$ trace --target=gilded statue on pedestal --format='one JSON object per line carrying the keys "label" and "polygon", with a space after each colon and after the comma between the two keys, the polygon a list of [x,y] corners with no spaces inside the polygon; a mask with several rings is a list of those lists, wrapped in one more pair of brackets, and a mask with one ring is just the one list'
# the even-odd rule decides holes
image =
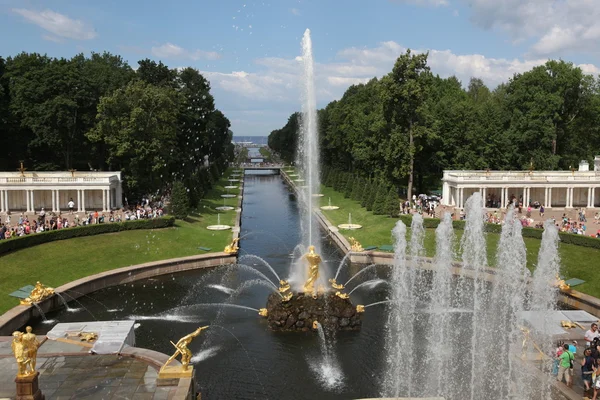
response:
{"label": "gilded statue on pedestal", "polygon": [[343,284],[339,284],[335,281],[337,280],[333,278],[331,279],[329,279],[329,281],[331,284],[332,288],[339,290],[345,289]]}
{"label": "gilded statue on pedestal", "polygon": [[563,279],[562,280],[558,274],[557,273],[555,283],[555,287],[557,287],[561,290],[570,290],[570,285],[566,283]]}
{"label": "gilded statue on pedestal", "polygon": [[160,370],[164,370],[178,355],[181,355],[181,371],[187,371],[192,355],[191,351],[187,347],[192,341],[195,338],[199,335],[201,331],[206,329],[210,326],[205,326],[199,328],[193,332],[181,338],[176,344],[172,342],[171,343],[177,350],[167,361]]}
{"label": "gilded statue on pedestal", "polygon": [[237,245],[238,241],[239,243],[239,238],[235,238],[230,244],[225,246],[224,252],[228,254],[235,254],[238,252],[239,248]]}
{"label": "gilded statue on pedestal", "polygon": [[[17,371],[17,377],[26,377],[34,374],[35,372],[28,350],[25,346],[26,346],[23,339],[23,333],[18,331],[14,331],[12,337],[13,335],[13,340],[11,346],[13,353],[16,359],[18,368]],[[35,364],[34,360],[33,364]]]}
{"label": "gilded statue on pedestal", "polygon": [[263,317],[267,317],[268,315],[268,310],[265,308],[260,308],[258,314]]}
{"label": "gilded statue on pedestal", "polygon": [[32,303],[36,303],[54,294],[54,288],[47,287],[38,281],[35,286],[33,290],[31,291],[30,296],[24,299],[20,300],[20,304],[25,305],[31,305]]}
{"label": "gilded statue on pedestal", "polygon": [[22,342],[30,362],[31,369],[35,372],[36,364],[37,353],[40,343],[37,339],[36,335],[32,331],[32,327],[27,325],[26,329],[26,333],[22,334]]}
{"label": "gilded statue on pedestal", "polygon": [[319,275],[319,265],[321,261],[321,257],[315,253],[315,247],[311,245],[309,248],[309,252],[304,256],[309,264],[309,277],[304,285],[304,293],[311,293],[315,294],[314,285]]}

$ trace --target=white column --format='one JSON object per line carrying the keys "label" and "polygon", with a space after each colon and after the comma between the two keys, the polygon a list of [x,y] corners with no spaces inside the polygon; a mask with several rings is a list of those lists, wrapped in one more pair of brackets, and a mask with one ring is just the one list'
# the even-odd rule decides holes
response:
{"label": "white column", "polygon": [[81,212],[86,212],[85,207],[85,189],[82,189],[81,192]]}
{"label": "white column", "polygon": [[546,190],[548,190],[548,194],[546,208],[551,208],[552,206],[552,188],[550,187]]}
{"label": "white column", "polygon": [[102,189],[102,198],[103,206],[102,210],[105,211],[106,211],[106,190],[104,189]]}
{"label": "white column", "polygon": [[77,189],[77,212],[81,212],[82,211],[81,204],[82,206],[81,194],[81,190],[79,189]]}
{"label": "white column", "polygon": [[503,187],[501,188],[500,197],[500,208],[504,208],[505,206],[505,188]]}
{"label": "white column", "polygon": [[464,198],[463,199],[464,193],[464,188],[460,188],[459,191],[459,208],[463,208],[463,204]]}
{"label": "white column", "polygon": [[592,207],[591,202],[591,188],[588,188],[587,191],[587,208],[588,208]]}
{"label": "white column", "polygon": [[0,212],[5,212],[5,202],[4,195],[5,191],[4,190],[0,190]]}
{"label": "white column", "polygon": [[9,211],[9,205],[8,190],[4,190],[4,201],[5,203],[4,212],[8,213]]}
{"label": "white column", "polygon": [[106,190],[107,202],[107,211],[110,211],[112,207],[111,190],[112,189],[108,189]]}
{"label": "white column", "polygon": [[571,204],[572,188],[568,187],[566,190],[566,208],[571,208]]}
{"label": "white column", "polygon": [[30,195],[30,191],[28,190],[25,191],[26,197],[26,210],[27,212],[31,212],[31,207],[30,202],[31,200]]}
{"label": "white column", "polygon": [[591,187],[593,188],[590,188],[591,194],[591,207],[594,208],[595,206],[595,187]]}
{"label": "white column", "polygon": [[53,190],[51,191],[52,203],[52,212],[55,212],[56,210],[56,201],[55,190]]}
{"label": "white column", "polygon": [[56,212],[60,212],[60,194],[59,196],[60,192],[58,189],[54,192],[56,192],[56,202],[55,200],[56,206]]}
{"label": "white column", "polygon": [[484,207],[487,207],[487,188],[483,187],[485,188],[482,188],[482,195],[484,203]]}
{"label": "white column", "polygon": [[33,212],[35,213],[34,195],[34,190],[30,190],[31,202],[30,201],[31,207],[31,212]]}

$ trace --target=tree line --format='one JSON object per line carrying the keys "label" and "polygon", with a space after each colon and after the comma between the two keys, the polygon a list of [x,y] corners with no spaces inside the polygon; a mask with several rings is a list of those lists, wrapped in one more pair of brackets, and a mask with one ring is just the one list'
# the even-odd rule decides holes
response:
{"label": "tree line", "polygon": [[[466,88],[456,77],[442,78],[431,73],[427,62],[428,54],[414,54],[409,50],[398,57],[391,72],[380,79],[375,78],[366,83],[349,87],[340,100],[333,101],[318,111],[322,163],[327,166],[388,185],[406,188],[410,197],[415,188],[421,193],[438,188],[443,170],[459,169],[494,170],[565,170],[577,167],[580,160],[593,161],[594,155],[600,153],[600,80],[568,62],[551,60],[524,73],[517,74],[491,91],[479,78],[472,78]],[[288,162],[294,162],[301,114],[293,113],[283,128],[273,131],[269,136],[269,146]]]}
{"label": "tree line", "polygon": [[131,200],[146,195],[160,194],[170,189],[174,181],[181,181],[190,191],[190,200],[193,205],[210,186],[216,172],[203,167],[205,155],[220,171],[233,156],[232,134],[229,121],[215,106],[209,82],[194,68],[172,69],[162,63],[148,59],[140,60],[136,71],[119,56],[108,53],[92,53],[89,57],[79,54],[70,59],[50,57],[46,55],[25,52],[12,57],[0,58],[0,146],[4,153],[0,160],[0,170],[16,170],[22,160],[29,170],[111,170],[122,171],[124,192]]}

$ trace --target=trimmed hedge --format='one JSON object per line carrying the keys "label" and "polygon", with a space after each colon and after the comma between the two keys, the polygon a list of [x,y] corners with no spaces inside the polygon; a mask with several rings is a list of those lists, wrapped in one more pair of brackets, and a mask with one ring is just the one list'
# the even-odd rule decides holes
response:
{"label": "trimmed hedge", "polygon": [[175,219],[172,215],[167,217],[148,219],[143,219],[131,221],[96,224],[43,232],[20,237],[3,240],[0,241],[0,254],[4,254],[8,252],[54,241],[101,234],[131,230],[148,229],[156,229],[170,227],[174,225]]}
{"label": "trimmed hedge", "polygon": [[[591,248],[600,249],[600,239],[593,237],[562,232],[559,232],[559,236],[562,243]],[[543,229],[524,227],[522,230],[523,237],[539,239],[542,239]],[[439,224],[441,219],[433,218],[424,218],[424,228],[435,229]],[[502,225],[485,223],[485,232],[501,234]],[[457,230],[464,230],[465,224],[465,220],[455,220],[453,223],[453,228]],[[412,216],[404,214],[399,217],[408,227],[410,227],[412,220]]]}

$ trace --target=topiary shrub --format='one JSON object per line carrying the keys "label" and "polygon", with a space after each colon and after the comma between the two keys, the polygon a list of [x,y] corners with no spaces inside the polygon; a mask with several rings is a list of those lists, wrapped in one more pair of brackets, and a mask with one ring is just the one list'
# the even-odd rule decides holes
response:
{"label": "topiary shrub", "polygon": [[379,185],[375,199],[372,209],[373,210],[373,214],[378,215],[385,215],[387,211],[387,206],[386,206],[388,194],[388,186],[383,183]]}
{"label": "topiary shrub", "polygon": [[178,181],[173,184],[171,195],[171,199],[170,206],[171,214],[176,218],[180,219],[184,219],[188,216],[189,212],[189,199],[187,190],[182,182]]}
{"label": "topiary shrub", "polygon": [[350,174],[349,174],[346,182],[344,188],[344,198],[350,198],[352,193],[353,187],[356,180],[356,178]]}
{"label": "topiary shrub", "polygon": [[373,185],[372,181],[368,180],[367,180],[365,184],[365,187],[361,195],[361,206],[366,208],[367,205],[369,201],[371,193],[373,189]]}
{"label": "topiary shrub", "polygon": [[364,179],[360,178],[358,179],[354,179],[354,182],[352,191],[351,195],[351,199],[357,201],[361,201],[362,197],[362,194],[365,187],[365,183]]}
{"label": "topiary shrub", "polygon": [[0,241],[0,254],[4,254],[14,250],[18,250],[49,242],[74,238],[129,230],[146,229],[157,229],[170,227],[174,226],[175,218],[171,216],[167,217],[120,222],[89,225],[31,234],[26,236],[18,237]]}
{"label": "topiary shrub", "polygon": [[375,182],[371,185],[370,190],[369,197],[366,203],[366,210],[368,211],[372,211],[374,206],[375,201],[377,196],[379,185]]}
{"label": "topiary shrub", "polygon": [[386,200],[386,214],[393,218],[398,217],[400,213],[400,205],[399,200],[396,189],[393,186],[389,191]]}

